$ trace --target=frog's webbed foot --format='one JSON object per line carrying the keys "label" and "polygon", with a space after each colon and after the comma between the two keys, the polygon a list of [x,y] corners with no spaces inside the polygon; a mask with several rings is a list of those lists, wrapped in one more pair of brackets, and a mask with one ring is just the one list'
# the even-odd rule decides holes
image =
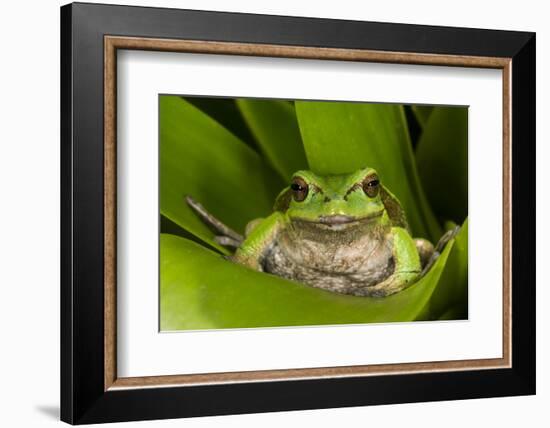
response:
{"label": "frog's webbed foot", "polygon": [[243,236],[233,230],[215,217],[204,208],[200,203],[196,201],[190,196],[185,197],[187,203],[191,208],[206,225],[218,235],[213,238],[220,245],[234,248],[238,248],[244,240]]}
{"label": "frog's webbed foot", "polygon": [[449,241],[456,237],[460,230],[460,226],[455,226],[454,228],[449,230],[442,236],[437,244],[433,250],[433,252],[426,265],[422,264],[423,268],[421,276],[424,276],[430,269],[436,261],[443,251],[445,247]]}

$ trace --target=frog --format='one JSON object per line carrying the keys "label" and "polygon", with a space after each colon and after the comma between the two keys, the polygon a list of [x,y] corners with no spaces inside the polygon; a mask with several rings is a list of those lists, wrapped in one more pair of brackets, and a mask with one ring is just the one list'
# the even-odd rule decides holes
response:
{"label": "frog", "polygon": [[215,241],[219,244],[235,251],[227,258],[231,261],[253,270],[270,274],[331,292],[355,296],[376,297],[386,297],[404,290],[426,275],[446,245],[458,232],[458,227],[445,233],[435,247],[429,240],[412,236],[405,213],[399,200],[381,181],[378,173],[374,168],[364,167],[347,174],[321,175],[309,170],[301,170],[294,173],[289,184],[276,197],[272,213],[264,218],[253,219],[247,223],[244,236],[233,230],[215,217],[190,195],[186,196],[187,203],[203,222],[216,232]]}

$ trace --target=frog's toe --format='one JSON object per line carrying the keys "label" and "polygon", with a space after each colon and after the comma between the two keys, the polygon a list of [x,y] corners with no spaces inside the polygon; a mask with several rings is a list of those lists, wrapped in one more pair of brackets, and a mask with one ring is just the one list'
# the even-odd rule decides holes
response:
{"label": "frog's toe", "polygon": [[436,252],[441,253],[445,247],[447,243],[456,237],[461,229],[461,227],[457,225],[452,229],[448,230],[439,240],[435,249]]}
{"label": "frog's toe", "polygon": [[425,266],[423,263],[422,277],[426,274],[434,264],[443,251],[448,242],[449,242],[456,237],[461,229],[461,226],[457,226],[452,229],[448,230],[440,239],[437,244],[433,252]]}
{"label": "frog's toe", "polygon": [[229,247],[232,248],[238,248],[242,242],[228,236],[214,236],[214,241],[223,246]]}
{"label": "frog's toe", "polygon": [[423,268],[427,265],[435,250],[433,244],[429,241],[425,239],[419,238],[415,238],[414,241],[417,251],[419,255],[422,268]]}

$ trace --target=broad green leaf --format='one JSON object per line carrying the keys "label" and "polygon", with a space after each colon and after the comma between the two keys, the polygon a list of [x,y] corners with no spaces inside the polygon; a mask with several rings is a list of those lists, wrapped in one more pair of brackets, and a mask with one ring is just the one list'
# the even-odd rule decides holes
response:
{"label": "broad green leaf", "polygon": [[212,246],[203,240],[202,240],[195,235],[184,229],[161,214],[160,217],[159,229],[161,234],[169,234],[179,236],[195,242],[206,247],[206,248],[211,249],[216,251],[219,249]]}
{"label": "broad green leaf", "polygon": [[238,99],[237,104],[256,139],[264,156],[285,181],[290,181],[293,173],[301,169],[307,169],[308,167],[294,108],[292,104],[286,101],[276,100],[244,99]]}
{"label": "broad green leaf", "polygon": [[412,104],[411,108],[419,124],[422,129],[426,126],[428,120],[433,110],[433,106],[413,105]]}
{"label": "broad green leaf", "polygon": [[457,313],[461,313],[463,318],[467,317],[468,297],[468,219],[466,219],[454,241],[452,252],[449,255],[445,268],[439,280],[439,284],[430,301],[429,308],[430,315],[433,319],[442,318],[449,309],[453,307],[453,316],[457,319]]}
{"label": "broad green leaf", "polygon": [[211,329],[319,325],[354,323],[409,321],[422,318],[431,297],[437,285],[453,246],[451,241],[429,273],[419,281],[400,293],[384,298],[356,297],[329,292],[290,281],[271,275],[254,271],[228,261],[218,254],[184,238],[168,235],[161,235],[160,248],[161,272],[160,313],[161,330]]}
{"label": "broad green leaf", "polygon": [[468,209],[468,111],[466,107],[435,107],[422,134],[416,149],[416,158],[419,174],[428,199],[436,215],[441,219],[451,219],[460,224],[467,215]]}
{"label": "broad green leaf", "polygon": [[242,233],[247,222],[257,217],[265,216],[271,212],[274,199],[284,184],[274,171],[267,165],[255,151],[242,142],[211,118],[178,96],[160,96],[160,212],[170,220],[214,247],[227,253],[227,251],[213,240],[214,234],[196,215],[188,206],[184,199],[186,195],[190,195],[203,205],[210,212],[231,227]]}
{"label": "broad green leaf", "polygon": [[458,305],[450,308],[439,317],[438,320],[444,321],[453,320],[464,320],[468,318],[467,309],[468,308],[463,305]]}
{"label": "broad green leaf", "polygon": [[446,220],[444,223],[444,230],[447,231],[455,228],[457,225],[454,221],[450,220]]}
{"label": "broad green leaf", "polygon": [[236,100],[232,98],[208,97],[186,96],[184,99],[192,105],[196,107],[224,127],[243,142],[255,149],[257,148],[257,144],[236,103]]}
{"label": "broad green leaf", "polygon": [[296,101],[295,107],[308,161],[311,169],[320,174],[337,174],[348,173],[366,166],[377,169],[382,181],[400,200],[414,235],[436,241],[441,236],[441,229],[429,207],[421,186],[417,172],[402,106],[385,104],[375,104],[340,102],[320,102]]}

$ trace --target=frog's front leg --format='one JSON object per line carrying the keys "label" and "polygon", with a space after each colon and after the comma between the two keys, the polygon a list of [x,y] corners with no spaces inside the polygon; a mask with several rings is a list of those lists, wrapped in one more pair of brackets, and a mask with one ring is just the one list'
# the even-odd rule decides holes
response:
{"label": "frog's front leg", "polygon": [[415,242],[410,235],[405,229],[398,227],[391,228],[392,242],[392,251],[394,263],[394,270],[392,274],[382,282],[370,287],[367,287],[362,290],[366,295],[380,297],[384,297],[398,292],[413,284],[420,276],[421,270],[421,264],[419,255]]}
{"label": "frog's front leg", "polygon": [[217,234],[214,238],[214,241],[223,246],[236,248],[240,246],[244,238],[238,233],[222,222],[206,210],[202,205],[189,195],[185,199],[189,206],[198,216],[213,232]]}
{"label": "frog's front leg", "polygon": [[263,257],[275,240],[280,230],[284,227],[286,220],[284,214],[277,211],[266,218],[253,220],[247,228],[247,235],[244,241],[230,259],[237,263],[259,271],[263,271],[261,263]]}

